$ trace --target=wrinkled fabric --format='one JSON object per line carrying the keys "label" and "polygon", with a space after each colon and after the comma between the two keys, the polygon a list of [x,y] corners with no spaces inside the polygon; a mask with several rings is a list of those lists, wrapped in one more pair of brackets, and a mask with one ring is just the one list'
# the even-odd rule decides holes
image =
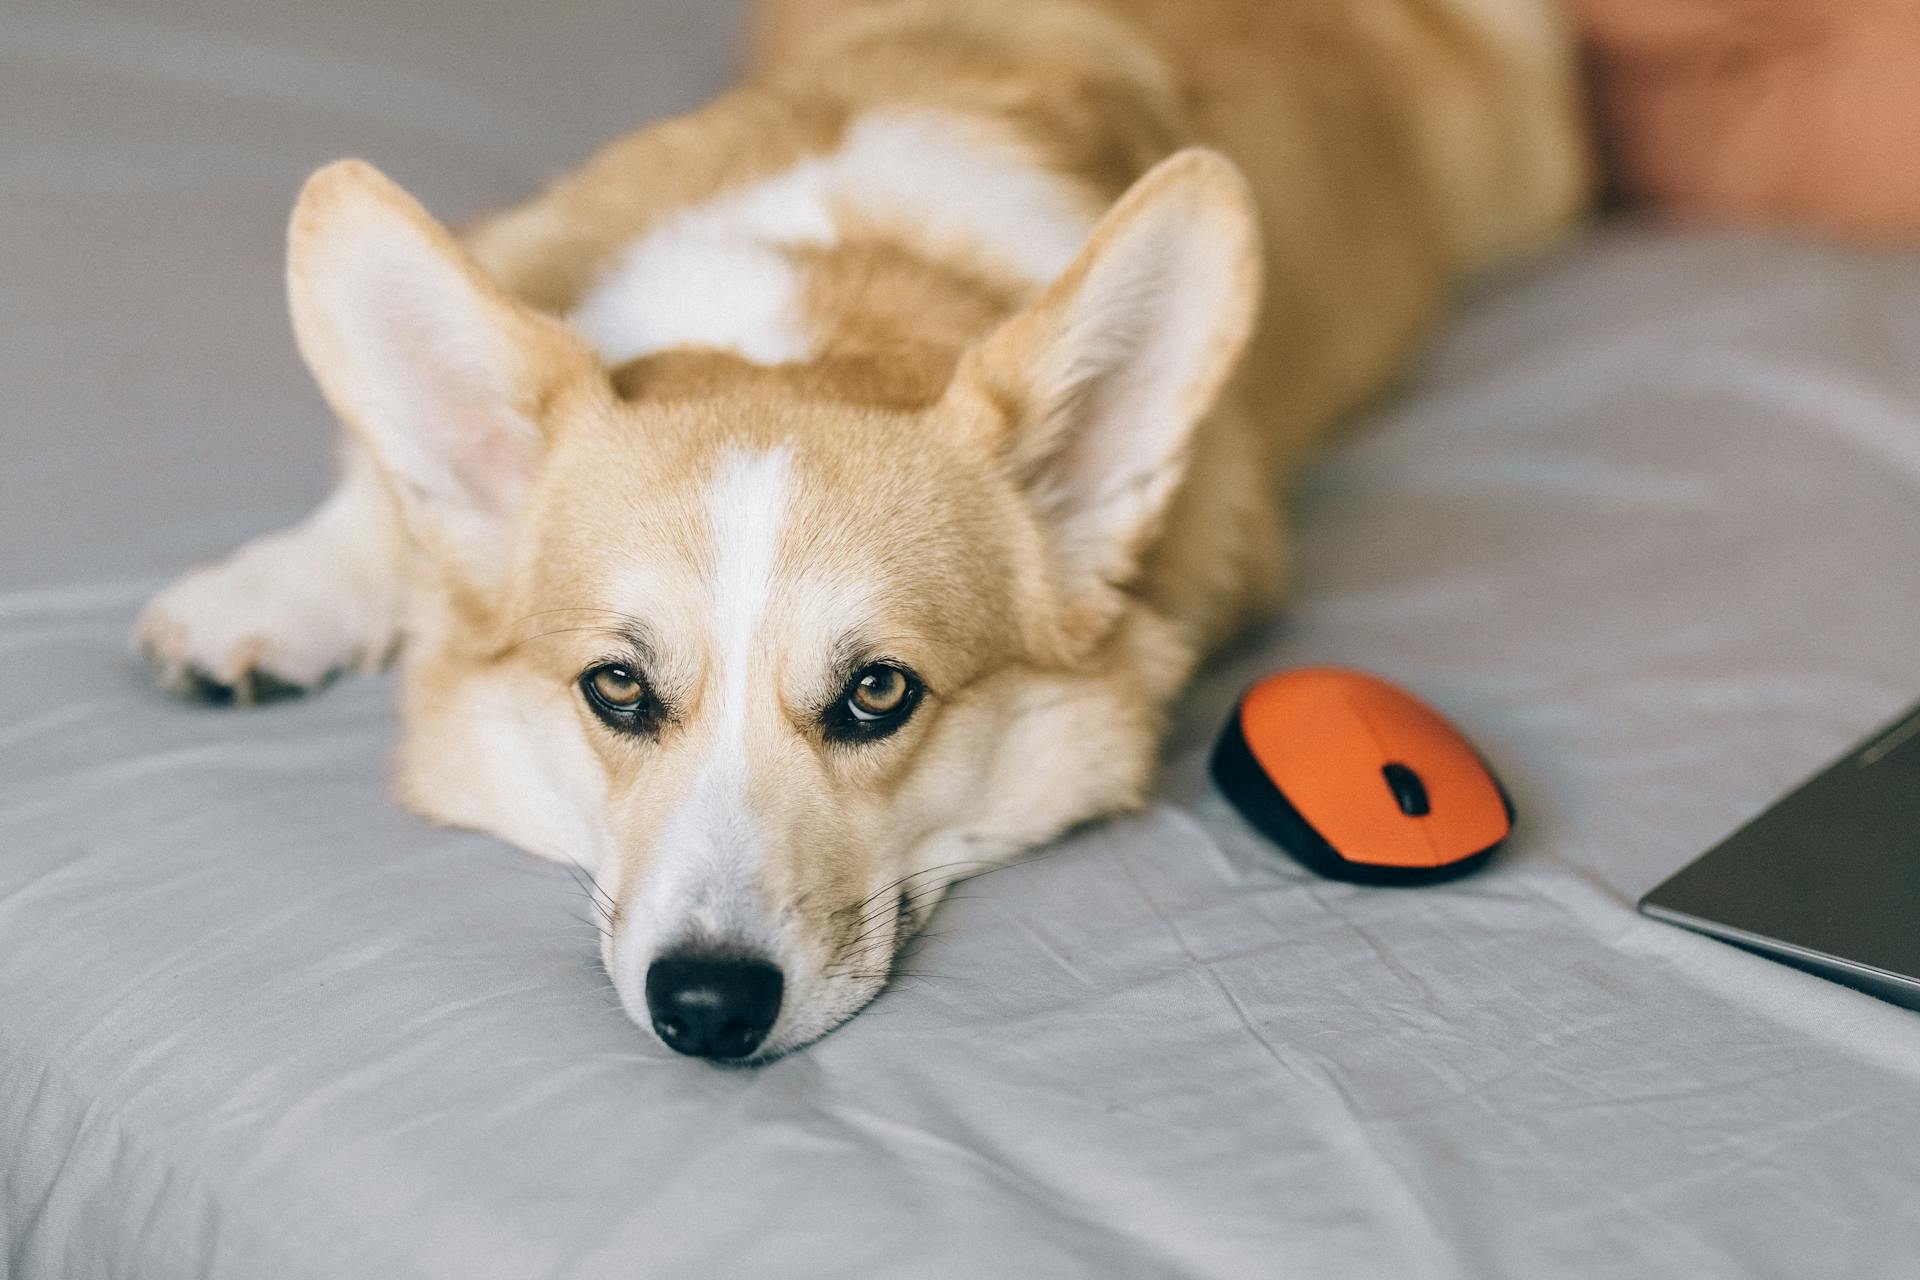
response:
{"label": "wrinkled fabric", "polygon": [[[421,0],[265,7],[227,0],[31,5],[0,17],[0,1012],[0,1273],[14,1280],[634,1277],[1912,1276],[1920,1240],[1920,1016],[1634,915],[1635,898],[1920,692],[1920,258],[1616,228],[1475,292],[1412,382],[1352,432],[1300,495],[1298,589],[1289,616],[1213,666],[1181,704],[1153,803],[957,889],[876,1006],[812,1049],[756,1072],[675,1058],[622,1018],[597,961],[589,906],[568,874],[481,836],[431,829],[387,800],[392,680],[349,681],[312,700],[238,712],[176,704],[151,691],[123,641],[138,604],[174,572],[296,517],[325,490],[331,429],[293,354],[278,289],[280,223],[302,173],[338,153],[366,154],[452,218],[510,198],[622,126],[693,103],[724,80],[736,16],[727,8],[625,0],[444,14]],[[1351,663],[1400,681],[1456,717],[1502,772],[1522,815],[1516,840],[1483,874],[1446,886],[1392,892],[1315,880],[1246,829],[1205,780],[1207,746],[1241,685],[1270,666]]]}

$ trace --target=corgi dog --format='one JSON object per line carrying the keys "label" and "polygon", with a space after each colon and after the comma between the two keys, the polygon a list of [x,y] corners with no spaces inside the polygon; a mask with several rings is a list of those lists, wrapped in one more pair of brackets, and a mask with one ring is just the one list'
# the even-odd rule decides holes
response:
{"label": "corgi dog", "polygon": [[298,348],[348,435],[340,484],[313,515],[169,586],[143,612],[135,636],[162,686],[243,703],[399,661],[403,722],[396,790],[418,812],[589,869],[605,902],[603,961],[627,1013],[677,1052],[759,1062],[808,1044],[866,1006],[951,882],[1144,799],[1168,709],[1207,652],[1274,607],[1285,583],[1284,487],[1332,425],[1394,381],[1465,273],[1552,242],[1580,218],[1589,188],[1571,47],[1549,0],[816,0],[817,21],[779,22],[754,75],[701,110],[615,141],[538,196],[455,235],[369,164],[343,160],[311,177],[291,218],[287,276]]}

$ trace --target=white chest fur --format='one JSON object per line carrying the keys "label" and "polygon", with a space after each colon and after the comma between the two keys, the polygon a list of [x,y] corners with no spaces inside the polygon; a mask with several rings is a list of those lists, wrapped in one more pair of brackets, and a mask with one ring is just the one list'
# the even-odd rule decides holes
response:
{"label": "white chest fur", "polygon": [[1098,214],[1067,183],[965,120],[931,113],[888,113],[863,116],[848,129],[838,150],[806,158],[774,176],[677,212],[652,228],[625,252],[569,317],[610,365],[682,345],[721,348],[766,365],[806,359],[813,349],[800,307],[803,282],[790,250],[835,244],[843,217],[884,225],[933,251],[980,253],[1035,283],[1050,279],[1068,264]]}

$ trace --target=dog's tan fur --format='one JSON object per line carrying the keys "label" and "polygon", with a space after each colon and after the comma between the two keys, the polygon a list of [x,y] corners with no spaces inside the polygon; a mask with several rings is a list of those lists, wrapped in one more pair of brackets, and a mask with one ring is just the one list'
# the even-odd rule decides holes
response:
{"label": "dog's tan fur", "polygon": [[[309,527],[183,582],[148,610],[141,638],[166,677],[252,690],[257,673],[310,684],[324,665],[373,664],[405,633],[401,794],[422,813],[592,866],[614,901],[606,961],[630,1011],[644,1023],[639,974],[666,946],[745,946],[778,959],[788,992],[765,1054],[807,1043],[873,997],[900,941],[952,878],[1143,797],[1165,709],[1207,651],[1277,601],[1285,573],[1279,490],[1331,424],[1391,382],[1463,272],[1552,240],[1580,211],[1585,181],[1565,45],[1544,0],[813,0],[831,19],[800,32],[772,5],[757,76],[703,110],[620,140],[536,198],[455,238],[368,166],[346,162],[315,175],[292,222],[289,280],[301,350],[355,439],[347,487]],[[672,345],[611,367],[565,322],[640,238],[674,218],[848,147],[857,123],[879,117],[924,123],[1033,172],[1056,216],[1099,224],[1063,274],[1036,281],[1014,252],[842,200],[830,236],[781,250],[807,355],[771,361],[708,346]],[[897,734],[854,747],[825,742],[818,718],[854,665],[882,657],[917,671],[929,692]],[[608,731],[582,705],[580,672],[610,658],[641,667],[670,715],[652,737]],[[215,602],[246,611],[236,584],[305,573],[335,592],[207,638]],[[276,664],[276,644],[325,604],[367,621],[319,655]],[[754,494],[778,494],[777,514],[742,509]]]}

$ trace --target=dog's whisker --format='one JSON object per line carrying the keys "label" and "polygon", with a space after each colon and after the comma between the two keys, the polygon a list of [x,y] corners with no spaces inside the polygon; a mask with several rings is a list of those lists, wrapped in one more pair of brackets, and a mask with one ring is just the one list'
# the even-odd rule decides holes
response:
{"label": "dog's whisker", "polygon": [[913,916],[918,910],[936,899],[938,892],[944,891],[943,885],[940,890],[929,889],[920,891],[918,895],[903,894],[890,912],[864,919],[855,926],[859,931],[845,947],[850,949],[862,942],[880,935],[885,929],[899,929],[901,920]]}
{"label": "dog's whisker", "polygon": [[612,896],[600,883],[589,869],[577,863],[569,863],[564,865],[574,879],[606,905],[610,910],[618,905]]}
{"label": "dog's whisker", "polygon": [[598,918],[609,925],[614,923],[612,912],[597,899],[584,890],[566,891],[572,896],[580,898],[588,903]]}
{"label": "dog's whisker", "polygon": [[857,905],[864,908],[879,898],[918,878],[971,865],[986,865],[984,860],[963,860],[927,867],[907,874],[879,888]]}
{"label": "dog's whisker", "polygon": [[934,900],[951,889],[954,881],[938,880],[901,889],[898,893],[866,914],[862,919],[876,919],[900,913],[904,904],[909,906]]}
{"label": "dog's whisker", "polygon": [[873,898],[859,905],[865,911],[859,918],[860,925],[893,914],[899,910],[899,901],[904,898],[924,899],[927,895],[937,895],[951,888],[961,877],[903,888],[910,877],[902,877],[887,888],[898,891],[895,897],[884,903],[872,905],[870,909],[866,909]]}
{"label": "dog's whisker", "polygon": [[600,883],[589,869],[575,862],[562,864],[578,887],[575,891],[585,898],[607,927],[618,924],[618,904]]}
{"label": "dog's whisker", "polygon": [[522,638],[497,650],[499,656],[506,656],[535,641],[560,635],[592,632],[613,635],[621,635],[617,628],[598,626],[584,626],[552,629]]}
{"label": "dog's whisker", "polygon": [[603,899],[583,884],[580,888],[562,890],[567,894],[581,898],[593,905],[595,909],[604,913],[610,913],[610,907]]}
{"label": "dog's whisker", "polygon": [[898,932],[898,922],[875,925],[864,934],[850,940],[836,951],[832,958],[833,962],[840,962],[862,950],[877,948],[888,940],[888,931]]}
{"label": "dog's whisker", "polygon": [[[594,606],[575,606],[539,610],[521,616],[502,628],[495,641],[499,654],[504,656],[533,641],[553,636],[574,633],[598,632],[629,640],[635,639],[634,633],[641,631],[646,624],[637,616],[617,610]],[[506,643],[519,626],[531,620],[566,613],[593,614],[625,624],[625,628],[609,625],[581,626],[553,628]]]}
{"label": "dog's whisker", "polygon": [[610,939],[612,935],[606,928],[585,917],[571,916],[579,924],[590,927],[603,936]]}
{"label": "dog's whisker", "polygon": [[[894,930],[895,955],[909,938],[935,939],[948,936],[948,932],[930,933],[909,930],[912,916],[917,913],[915,909],[900,910],[891,921],[882,920],[841,944],[830,957],[823,971],[823,976],[830,979],[847,977],[847,967],[858,962],[858,952],[876,950],[885,941],[888,925]],[[947,901],[976,900],[977,895],[960,896],[948,895]],[[924,898],[918,905],[925,906]]]}
{"label": "dog's whisker", "polygon": [[985,868],[999,865],[995,859],[964,859],[934,865],[911,872],[881,887],[861,902],[863,906],[891,890],[920,877],[971,866],[976,866]]}

